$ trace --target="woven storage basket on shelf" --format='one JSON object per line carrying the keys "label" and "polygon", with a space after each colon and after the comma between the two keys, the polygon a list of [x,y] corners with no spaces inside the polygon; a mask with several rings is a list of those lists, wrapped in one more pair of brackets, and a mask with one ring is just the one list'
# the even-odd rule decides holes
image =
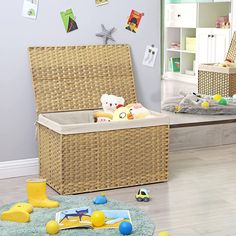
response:
{"label": "woven storage basket on shelf", "polygon": [[[40,177],[46,178],[49,185],[61,194],[71,194],[123,187],[151,183],[167,181],[168,173],[168,158],[169,126],[165,125],[94,132],[73,134],[62,134],[50,129],[42,124],[38,124],[38,135],[40,170]],[[41,47],[31,47],[29,51],[36,102],[36,107],[38,114],[42,113],[91,109],[96,109],[100,107],[100,94],[107,93],[123,96],[128,103],[136,102],[135,90],[130,52],[128,45],[95,45],[93,46]]]}
{"label": "woven storage basket on shelf", "polygon": [[[198,72],[198,93],[208,95],[220,94],[223,96],[231,96],[235,94],[236,94],[236,68],[224,67],[214,66],[214,64],[201,64],[203,65],[199,65]],[[236,33],[234,33],[231,42],[226,59],[226,60],[229,59],[230,61],[234,61],[236,57]]]}

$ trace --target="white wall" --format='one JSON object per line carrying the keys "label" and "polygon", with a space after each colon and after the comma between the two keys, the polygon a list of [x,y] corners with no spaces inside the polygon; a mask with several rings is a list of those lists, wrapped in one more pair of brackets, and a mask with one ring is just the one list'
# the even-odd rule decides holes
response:
{"label": "white wall", "polygon": [[[123,0],[110,0],[110,4],[99,7],[95,7],[95,0],[40,0],[38,16],[36,21],[24,18],[21,15],[23,0],[8,0],[2,2],[0,18],[1,25],[0,46],[0,110],[1,114],[0,127],[0,161],[7,161],[20,159],[33,158],[37,157],[37,153],[34,123],[36,118],[30,71],[28,61],[27,48],[30,46],[70,45],[101,44],[102,40],[96,37],[94,33],[101,32],[100,24],[104,23],[108,30],[114,26],[118,29],[113,35],[117,43],[127,43],[131,45],[134,62],[134,66],[138,99],[146,106],[155,110],[159,110],[160,106],[160,60],[159,57],[154,68],[150,68],[142,66],[142,61],[146,45],[154,44],[159,47],[160,43],[159,39],[160,35],[160,0],[137,0],[133,1]],[[60,16],[60,11],[68,9],[72,7],[77,19],[79,30],[66,34]],[[132,8],[145,14],[140,24],[138,32],[134,34],[123,28]]]}

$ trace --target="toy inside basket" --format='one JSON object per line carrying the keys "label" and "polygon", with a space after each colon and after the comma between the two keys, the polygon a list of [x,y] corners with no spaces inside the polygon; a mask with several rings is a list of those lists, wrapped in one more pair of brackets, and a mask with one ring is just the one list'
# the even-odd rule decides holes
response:
{"label": "toy inside basket", "polygon": [[[203,64],[198,66],[198,93],[208,95],[220,94],[223,96],[233,96],[236,92],[236,67],[219,67],[218,65],[212,64]],[[228,52],[225,60],[230,62],[234,62],[236,58],[236,32],[234,32]]]}
{"label": "toy inside basket", "polygon": [[[130,50],[128,45],[93,45],[88,46],[46,47],[33,47],[29,49],[30,60],[32,71],[33,84],[35,92],[36,108],[39,115],[44,118],[45,123],[38,121],[38,135],[40,170],[40,177],[47,179],[49,185],[62,194],[71,194],[143,184],[166,181],[168,176],[168,161],[169,127],[167,118],[160,115],[159,120],[146,121],[141,125],[138,121],[116,128],[112,127],[112,124],[106,124],[108,129],[100,129],[101,125],[94,128],[96,124],[86,124],[85,130],[82,132],[79,125],[60,122],[67,125],[66,129],[70,132],[63,132],[64,126],[52,121],[53,126],[47,125],[47,119],[54,116],[53,120],[59,117],[49,114],[65,112],[69,114],[88,109],[93,110],[101,107],[100,98],[103,93],[113,94],[124,97],[127,104],[136,102],[136,98]],[[76,128],[71,132],[72,125]],[[46,112],[50,115],[42,115]]]}

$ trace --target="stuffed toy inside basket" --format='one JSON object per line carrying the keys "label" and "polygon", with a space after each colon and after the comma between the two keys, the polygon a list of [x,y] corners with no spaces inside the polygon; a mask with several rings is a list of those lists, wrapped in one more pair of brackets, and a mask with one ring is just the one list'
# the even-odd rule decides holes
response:
{"label": "stuffed toy inside basket", "polygon": [[129,45],[94,45],[89,46],[43,47],[33,47],[29,48],[30,61],[32,70],[33,85],[35,90],[36,108],[38,115],[38,136],[40,171],[40,177],[46,178],[49,185],[61,194],[71,194],[101,190],[167,181],[168,172],[169,119],[165,115],[153,112],[154,117],[149,119],[111,122],[102,124],[94,123],[92,117],[93,111],[101,108],[100,98],[103,93],[107,93],[124,97],[127,104],[136,102],[136,97]]}

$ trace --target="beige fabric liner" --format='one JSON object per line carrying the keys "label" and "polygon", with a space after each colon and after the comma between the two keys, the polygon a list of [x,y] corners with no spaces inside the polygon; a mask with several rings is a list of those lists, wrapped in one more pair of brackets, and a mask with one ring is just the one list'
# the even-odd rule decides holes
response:
{"label": "beige fabric liner", "polygon": [[94,110],[88,110],[86,111],[60,112],[54,113],[50,113],[40,114],[38,117],[38,123],[45,126],[50,129],[58,133],[63,134],[71,134],[84,133],[104,131],[124,129],[131,128],[148,127],[152,126],[169,125],[169,117],[164,114],[151,111],[151,112],[154,117],[136,120],[122,121],[114,121],[107,123],[94,123],[93,116]]}
{"label": "beige fabric liner", "polygon": [[200,66],[199,64],[198,70],[212,72],[225,73],[229,74],[234,73],[236,73],[236,68],[234,67],[223,67],[217,66],[214,64],[201,64]]}

